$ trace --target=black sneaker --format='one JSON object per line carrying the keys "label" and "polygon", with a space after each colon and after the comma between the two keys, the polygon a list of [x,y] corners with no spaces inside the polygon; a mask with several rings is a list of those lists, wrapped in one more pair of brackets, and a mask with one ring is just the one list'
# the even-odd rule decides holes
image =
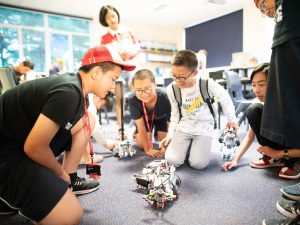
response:
{"label": "black sneaker", "polygon": [[267,219],[263,220],[262,225],[300,225],[299,219],[298,217],[294,219],[279,219],[281,220],[273,219]]}
{"label": "black sneaker", "polygon": [[13,214],[18,212],[19,211],[8,206],[5,202],[0,199],[0,215],[8,215]]}
{"label": "black sneaker", "polygon": [[284,187],[280,189],[281,193],[285,196],[293,200],[300,201],[300,183],[297,183],[297,184],[289,186]]}
{"label": "black sneaker", "polygon": [[290,218],[294,218],[298,216],[300,213],[300,202],[292,201],[284,199],[277,201],[276,206],[278,211],[284,215],[285,216]]}
{"label": "black sneaker", "polygon": [[71,181],[70,189],[76,194],[78,195],[82,195],[85,194],[90,193],[97,190],[99,187],[99,182],[94,180],[87,180],[84,178],[83,178],[76,176],[78,177],[72,180]]}

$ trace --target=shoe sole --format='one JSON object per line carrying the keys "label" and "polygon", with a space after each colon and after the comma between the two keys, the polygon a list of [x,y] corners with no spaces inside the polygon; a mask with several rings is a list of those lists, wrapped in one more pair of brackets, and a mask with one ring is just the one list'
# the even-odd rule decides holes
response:
{"label": "shoe sole", "polygon": [[289,218],[293,219],[297,217],[297,215],[287,211],[277,202],[276,205],[277,210],[283,215]]}
{"label": "shoe sole", "polygon": [[261,169],[273,167],[282,167],[285,165],[283,164],[279,164],[273,165],[275,164],[271,165],[257,166],[257,165],[250,163],[250,166],[253,168]]}
{"label": "shoe sole", "polygon": [[287,193],[282,189],[284,188],[281,188],[280,191],[284,196],[292,200],[300,201],[300,196],[291,195]]}
{"label": "shoe sole", "polygon": [[279,177],[282,178],[291,180],[296,179],[300,177],[300,173],[297,175],[291,176],[287,175],[279,174]]}
{"label": "shoe sole", "polygon": [[18,211],[13,211],[11,212],[0,212],[0,216],[5,215],[10,215],[18,213]]}
{"label": "shoe sole", "polygon": [[78,195],[82,195],[90,193],[95,191],[99,189],[99,184],[97,187],[90,189],[85,190],[73,191],[74,194]]}

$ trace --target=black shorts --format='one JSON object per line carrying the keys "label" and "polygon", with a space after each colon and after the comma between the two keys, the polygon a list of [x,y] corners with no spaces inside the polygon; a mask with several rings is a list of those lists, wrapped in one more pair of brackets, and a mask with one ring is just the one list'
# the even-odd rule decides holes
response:
{"label": "black shorts", "polygon": [[261,135],[272,141],[285,146],[289,146],[292,148],[300,148],[300,140],[299,136],[300,132],[300,122],[299,118],[300,112],[300,106],[299,102],[300,96],[300,90],[299,86],[300,82],[300,38],[298,37],[278,46],[273,49],[270,65],[266,95],[262,118]]}
{"label": "black shorts", "polygon": [[[153,121],[153,126],[154,132],[156,135],[158,131],[163,132],[168,132],[168,122],[166,118],[160,118],[162,119],[157,119]],[[145,122],[146,131],[149,132],[147,126]],[[135,133],[138,133],[138,130],[136,126],[136,130]]]}
{"label": "black shorts", "polygon": [[[19,210],[20,214],[30,219],[38,222],[47,216],[59,201],[68,189],[67,183],[58,177],[50,170],[37,164],[26,156],[23,149],[21,151],[17,151],[12,154],[0,157],[0,198],[13,208],[17,208]],[[71,149],[72,139],[71,132],[64,129],[59,129],[49,145],[55,156],[60,155],[63,151]]]}
{"label": "black shorts", "polygon": [[23,153],[19,153],[1,157],[0,160],[0,198],[14,208],[18,209],[20,214],[31,220],[40,221],[47,216],[60,200],[66,192],[68,188],[67,183],[58,177],[51,171],[37,164],[31,160]]}

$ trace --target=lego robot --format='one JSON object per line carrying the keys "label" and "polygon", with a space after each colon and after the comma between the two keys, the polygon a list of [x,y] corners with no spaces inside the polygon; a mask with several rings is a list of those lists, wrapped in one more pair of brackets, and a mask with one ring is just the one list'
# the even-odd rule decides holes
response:
{"label": "lego robot", "polygon": [[164,208],[166,203],[167,202],[171,202],[177,198],[178,194],[178,188],[181,183],[180,179],[175,173],[176,168],[172,165],[169,165],[166,160],[155,160],[147,165],[143,170],[141,174],[137,174],[132,177],[136,182],[138,188],[144,189],[148,192],[142,197],[149,205],[154,206],[158,208]]}
{"label": "lego robot", "polygon": [[119,129],[120,133],[120,136],[118,140],[117,138],[117,143],[115,148],[113,150],[113,155],[120,158],[131,157],[136,154],[136,151],[133,147],[132,149],[132,145],[131,141],[128,140],[124,132],[124,117],[123,113],[124,109],[123,104],[123,85],[122,81],[116,81],[116,86],[119,86],[120,92],[120,102],[119,102],[121,110],[121,128]]}
{"label": "lego robot", "polygon": [[222,157],[223,161],[231,161],[233,158],[239,145],[240,145],[240,142],[238,138],[236,130],[232,128],[226,128],[222,133],[219,139],[219,141],[221,144],[221,148],[220,150],[222,154]]}
{"label": "lego robot", "polygon": [[119,140],[117,143],[116,147],[113,150],[113,155],[116,157],[122,158],[127,157],[131,157],[136,154],[136,151],[132,146],[131,142],[128,140]]}

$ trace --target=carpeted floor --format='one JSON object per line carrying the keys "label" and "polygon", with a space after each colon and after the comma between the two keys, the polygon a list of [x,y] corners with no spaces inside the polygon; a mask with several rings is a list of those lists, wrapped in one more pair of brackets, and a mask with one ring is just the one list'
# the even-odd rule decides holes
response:
{"label": "carpeted floor", "polygon": [[[164,210],[158,210],[150,207],[142,198],[143,192],[136,189],[135,183],[131,178],[132,174],[140,173],[145,165],[153,160],[140,151],[133,158],[119,159],[112,156],[111,152],[95,144],[96,151],[104,155],[105,159],[102,163],[102,176],[100,182],[100,190],[79,197],[85,211],[81,225],[144,225],[149,224],[156,225],[160,224],[167,225],[253,225],[260,224],[264,218],[283,218],[276,210],[276,200],[282,198],[279,189],[284,186],[293,184],[297,182],[280,179],[278,177],[279,168],[265,169],[252,169],[249,165],[250,161],[259,157],[256,151],[257,143],[253,144],[242,160],[238,168],[230,172],[221,172],[222,161],[217,138],[215,137],[209,166],[203,170],[194,170],[186,164],[175,170],[183,182],[179,190],[179,197],[175,202],[171,202]],[[6,216],[0,216],[0,225],[29,225],[30,223],[18,215]],[[111,138],[117,129],[114,121],[110,121],[108,134]],[[79,174],[84,175],[85,169],[82,165],[79,169]]]}

